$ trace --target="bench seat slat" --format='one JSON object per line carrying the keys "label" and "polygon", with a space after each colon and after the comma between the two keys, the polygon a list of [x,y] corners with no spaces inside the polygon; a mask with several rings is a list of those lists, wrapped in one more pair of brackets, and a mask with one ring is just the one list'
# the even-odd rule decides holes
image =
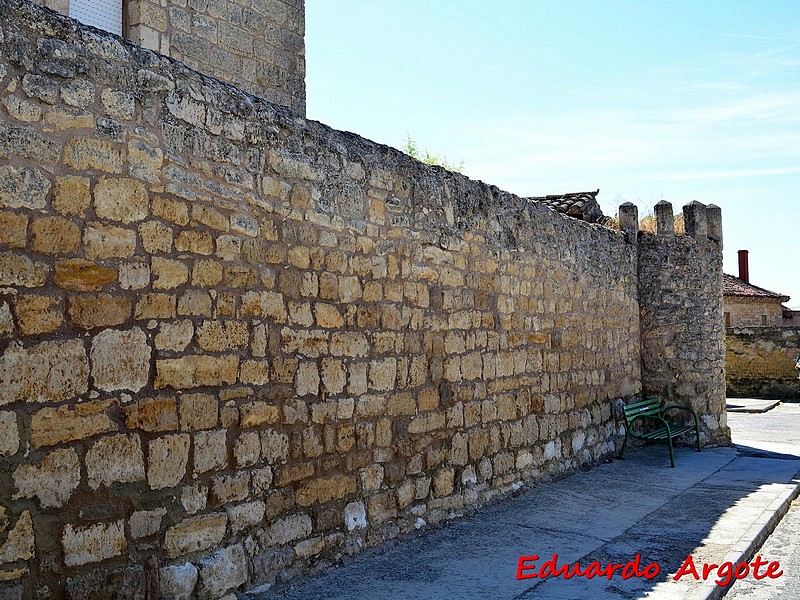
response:
{"label": "bench seat slat", "polygon": [[[623,406],[626,434],[620,454],[620,458],[623,457],[628,438],[633,437],[649,442],[658,441],[666,441],[669,446],[671,467],[674,467],[672,440],[694,429],[697,437],[697,450],[700,451],[699,421],[695,412],[690,408],[686,408],[694,418],[694,424],[679,423],[671,424],[667,427],[664,423],[665,413],[659,398],[652,396]],[[648,431],[638,433],[634,428],[636,422],[643,424],[645,429],[654,427]],[[676,407],[669,406],[667,413]]]}

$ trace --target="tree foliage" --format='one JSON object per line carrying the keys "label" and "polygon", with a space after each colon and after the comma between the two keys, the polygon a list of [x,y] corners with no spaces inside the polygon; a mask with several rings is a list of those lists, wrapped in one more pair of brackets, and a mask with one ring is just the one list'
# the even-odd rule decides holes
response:
{"label": "tree foliage", "polygon": [[445,155],[440,155],[432,154],[427,148],[423,150],[419,147],[418,143],[407,133],[405,144],[399,149],[413,158],[427,164],[440,166],[448,170],[460,173],[462,171],[464,163],[462,161],[458,163],[451,163]]}

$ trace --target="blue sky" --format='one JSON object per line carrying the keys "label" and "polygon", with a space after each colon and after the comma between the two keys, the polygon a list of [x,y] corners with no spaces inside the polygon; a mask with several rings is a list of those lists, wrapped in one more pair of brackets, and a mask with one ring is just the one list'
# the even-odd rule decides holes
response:
{"label": "blue sky", "polygon": [[463,165],[463,174],[525,196],[601,189],[598,199],[608,215],[623,201],[635,202],[643,215],[661,198],[671,201],[677,210],[692,200],[719,205],[723,211],[725,271],[737,275],[736,250],[749,249],[751,283],[792,296],[789,306],[800,307],[800,2],[793,0],[757,2],[609,0],[604,2],[520,0],[306,0],[306,40],[308,117],[395,147],[402,146],[408,133],[423,148]]}

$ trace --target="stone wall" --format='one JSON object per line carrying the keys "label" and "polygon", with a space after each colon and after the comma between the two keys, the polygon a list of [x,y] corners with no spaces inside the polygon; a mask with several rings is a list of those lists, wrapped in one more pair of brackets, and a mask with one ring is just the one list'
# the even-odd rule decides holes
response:
{"label": "stone wall", "polygon": [[[650,325],[672,316],[658,301],[657,281],[677,288],[684,316],[707,328],[700,306],[690,307],[692,285],[708,286],[700,300],[711,301],[719,245],[707,239],[652,239],[588,224],[344,132],[338,132],[189,70],[179,63],[16,0],[0,1],[0,451],[0,586],[7,597],[44,598],[188,597],[213,598],[268,583],[458,513],[528,481],[591,464],[613,453],[620,441],[619,404],[655,380],[641,369],[639,278],[651,277],[640,319],[650,350],[661,343],[676,357],[663,389],[705,411],[717,411],[709,386],[696,403],[682,385],[698,362],[711,379],[714,348],[690,362],[685,354],[701,350],[695,335],[654,336]],[[704,414],[704,433],[709,441],[724,441],[724,425],[714,412]],[[657,264],[677,264],[662,276]]]}
{"label": "stone wall", "polygon": [[[239,88],[275,103],[290,107],[301,115],[305,115],[305,54],[304,45],[305,23],[304,0],[122,0],[124,20],[122,27],[124,36],[139,45],[179,60],[190,67],[235,85]],[[69,0],[36,0],[37,3],[69,16]]]}
{"label": "stone wall", "polygon": [[642,364],[642,385],[645,394],[657,394],[669,402],[692,406],[702,417],[702,433],[708,443],[729,443],[730,434],[726,424],[724,373],[724,329],[722,296],[721,215],[718,207],[694,202],[683,208],[686,236],[674,235],[672,205],[663,201],[655,206],[657,225],[656,235],[639,234],[639,261],[638,265]]}
{"label": "stone wall", "polygon": [[783,310],[780,298],[751,298],[732,296],[725,296],[724,301],[724,311],[730,315],[730,327],[774,327],[783,325]]}
{"label": "stone wall", "polygon": [[755,328],[732,328],[727,330],[725,338],[726,352],[726,383],[728,397],[755,397],[793,399],[800,399],[800,374],[795,368],[796,359],[800,353],[800,327],[759,327]]}

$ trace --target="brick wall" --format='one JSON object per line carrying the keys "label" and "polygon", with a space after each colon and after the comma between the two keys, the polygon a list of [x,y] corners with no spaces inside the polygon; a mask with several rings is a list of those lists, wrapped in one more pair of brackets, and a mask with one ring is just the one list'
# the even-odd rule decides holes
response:
{"label": "brick wall", "polygon": [[760,397],[789,399],[800,398],[800,374],[795,368],[796,359],[800,353],[800,327],[759,327],[755,328],[732,328],[727,330],[725,338],[726,352],[726,382],[728,395],[732,397]]}
{"label": "brick wall", "polygon": [[[718,260],[718,246],[704,238],[636,243],[636,234],[588,224],[442,169],[421,164],[394,150],[304,119],[278,105],[262,102],[147,50],[81,27],[18,0],[0,2],[0,453],[0,588],[7,597],[115,598],[174,597],[219,598],[361,550],[516,489],[519,483],[593,464],[620,444],[619,404],[642,391],[642,330],[669,313],[638,309],[642,272],[660,282],[657,261],[680,261],[667,279],[691,278],[692,286],[706,275],[705,262]],[[675,345],[694,351],[698,338],[677,335],[658,342],[680,358],[669,367],[678,382],[695,366]],[[724,443],[718,412],[704,413],[704,436]],[[699,306],[683,313],[707,327]],[[697,408],[716,412],[718,406],[706,399]],[[679,300],[693,301],[687,284]]]}

